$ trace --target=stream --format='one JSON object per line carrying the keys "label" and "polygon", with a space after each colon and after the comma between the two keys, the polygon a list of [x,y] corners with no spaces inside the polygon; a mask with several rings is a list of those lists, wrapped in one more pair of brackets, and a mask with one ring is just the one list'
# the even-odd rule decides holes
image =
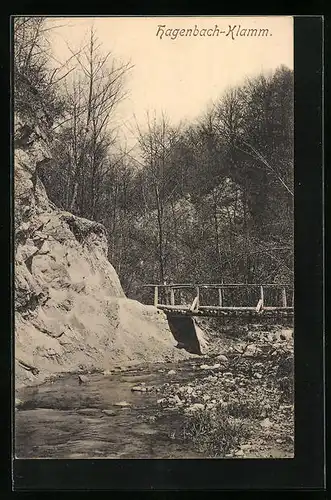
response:
{"label": "stream", "polygon": [[[133,386],[142,383],[156,387],[167,382],[178,382],[183,383],[194,380],[199,376],[195,368],[196,363],[201,363],[201,358],[187,360],[174,364],[170,363],[145,366],[105,375],[99,373],[89,374],[86,382],[80,384],[78,374],[67,374],[38,386],[26,387],[18,391],[16,395],[22,403],[15,413],[15,454],[17,458],[94,458],[134,459],[147,458],[205,458],[189,445],[176,440],[173,431],[180,422],[180,417],[174,412],[163,412],[162,417],[155,419],[155,415],[160,411],[157,401],[160,396],[154,391],[144,393],[131,391]],[[121,407],[115,404],[124,401],[130,405]],[[171,376],[167,374],[172,368],[177,372]]]}

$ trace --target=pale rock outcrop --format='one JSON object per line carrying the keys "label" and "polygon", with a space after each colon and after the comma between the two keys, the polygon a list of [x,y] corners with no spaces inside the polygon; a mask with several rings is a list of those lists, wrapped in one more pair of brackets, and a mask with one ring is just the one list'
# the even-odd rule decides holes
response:
{"label": "pale rock outcrop", "polygon": [[15,374],[16,386],[41,382],[50,375],[63,372],[94,369],[109,370],[115,365],[144,361],[161,361],[165,358],[180,359],[190,355],[183,350],[174,349],[176,342],[169,329],[165,316],[152,306],[146,306],[126,298],[115,270],[107,258],[107,240],[104,228],[101,224],[77,217],[56,207],[48,198],[44,187],[36,174],[37,165],[51,158],[41,131],[27,132],[18,121],[15,138],[14,178],[15,200]]}

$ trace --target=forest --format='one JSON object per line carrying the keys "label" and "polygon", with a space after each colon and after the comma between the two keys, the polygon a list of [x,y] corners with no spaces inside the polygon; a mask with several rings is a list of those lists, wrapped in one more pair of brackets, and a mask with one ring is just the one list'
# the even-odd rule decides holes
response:
{"label": "forest", "polygon": [[158,116],[151,109],[146,115],[146,123],[136,125],[136,140],[139,147],[139,155],[123,145],[119,149],[114,113],[128,91],[126,76],[135,69],[130,63],[118,61],[114,55],[103,50],[95,30],[91,28],[87,43],[77,52],[72,50],[70,58],[63,63],[54,62],[49,35],[52,29],[43,17],[16,17],[14,31],[14,110],[21,121],[46,134],[51,159],[38,165],[38,176],[45,186],[49,197],[57,207],[81,217],[102,223],[107,231],[110,261],[116,269],[127,297],[143,300],[141,285],[145,283],[216,283],[293,282],[293,71],[283,66],[272,72],[257,75],[227,90],[193,122],[173,125],[165,114]]}

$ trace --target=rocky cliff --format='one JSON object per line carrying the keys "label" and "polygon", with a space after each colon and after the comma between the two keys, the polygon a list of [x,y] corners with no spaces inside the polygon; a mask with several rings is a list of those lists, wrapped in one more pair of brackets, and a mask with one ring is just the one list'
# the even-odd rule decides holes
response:
{"label": "rocky cliff", "polygon": [[36,174],[37,166],[51,158],[41,131],[21,125],[18,121],[15,133],[14,182],[15,196],[15,378],[16,386],[41,382],[51,374],[79,370],[102,369],[106,370],[133,361],[162,361],[167,357],[180,359],[189,355],[183,350],[174,349],[176,343],[169,329],[164,315],[151,306],[146,306],[126,298],[115,270],[107,258],[107,240],[104,227],[97,223],[74,216],[57,208],[48,198],[43,185]]}

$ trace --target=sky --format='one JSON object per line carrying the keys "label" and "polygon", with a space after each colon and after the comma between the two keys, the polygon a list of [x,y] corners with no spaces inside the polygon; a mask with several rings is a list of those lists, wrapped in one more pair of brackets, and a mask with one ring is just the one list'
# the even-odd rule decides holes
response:
{"label": "sky", "polygon": [[[121,140],[132,144],[136,121],[143,129],[147,111],[158,116],[164,111],[172,124],[194,120],[204,113],[212,102],[218,99],[227,88],[243,83],[247,77],[253,77],[263,72],[268,72],[283,64],[293,70],[293,18],[289,16],[245,17],[105,17],[59,18],[51,22],[57,26],[52,35],[52,49],[57,58],[62,61],[70,56],[67,45],[74,49],[78,49],[93,24],[104,52],[111,51],[114,57],[124,62],[130,62],[133,66],[126,78],[127,97],[118,107],[115,119],[120,131]],[[165,31],[171,29],[194,30],[195,26],[199,31],[199,35],[193,36],[193,32],[182,31],[185,35],[175,37],[176,32]],[[247,36],[249,29],[269,29],[258,36]],[[215,26],[224,33],[217,34]],[[158,25],[165,25],[161,30]]]}

